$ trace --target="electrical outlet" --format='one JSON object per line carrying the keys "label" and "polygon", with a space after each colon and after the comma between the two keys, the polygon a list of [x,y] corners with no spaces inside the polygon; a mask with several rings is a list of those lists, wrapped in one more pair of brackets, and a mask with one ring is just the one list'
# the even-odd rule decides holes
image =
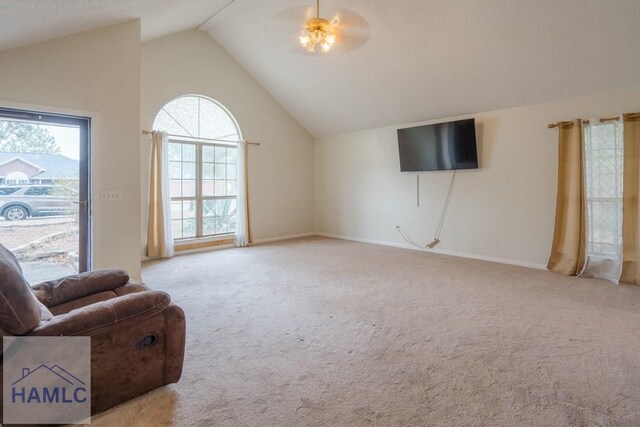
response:
{"label": "electrical outlet", "polygon": [[122,198],[122,192],[119,190],[111,190],[109,191],[103,191],[101,194],[101,199],[104,200],[121,200]]}

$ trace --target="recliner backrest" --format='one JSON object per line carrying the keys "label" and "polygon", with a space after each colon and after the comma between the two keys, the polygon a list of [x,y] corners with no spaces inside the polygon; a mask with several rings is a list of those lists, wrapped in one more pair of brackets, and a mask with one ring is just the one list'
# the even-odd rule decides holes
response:
{"label": "recliner backrest", "polygon": [[39,324],[41,317],[41,311],[40,304],[33,293],[28,283],[24,277],[20,266],[14,254],[5,247],[0,244],[0,329],[10,334],[17,335],[25,335],[32,331]]}

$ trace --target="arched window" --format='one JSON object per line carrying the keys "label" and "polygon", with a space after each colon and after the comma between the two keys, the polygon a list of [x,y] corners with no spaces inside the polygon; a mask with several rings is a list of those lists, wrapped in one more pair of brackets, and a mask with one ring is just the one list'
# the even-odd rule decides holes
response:
{"label": "arched window", "polygon": [[238,155],[237,142],[242,139],[240,130],[235,120],[227,109],[217,102],[202,96],[191,95],[179,97],[169,102],[160,110],[155,119],[153,129],[167,132],[169,136],[168,154],[171,206],[172,233],[175,240],[199,238],[233,234],[236,230],[237,221],[238,175]]}
{"label": "arched window", "polygon": [[7,174],[5,178],[5,183],[8,184],[28,184],[29,182],[29,177],[24,173],[19,171],[15,171]]}

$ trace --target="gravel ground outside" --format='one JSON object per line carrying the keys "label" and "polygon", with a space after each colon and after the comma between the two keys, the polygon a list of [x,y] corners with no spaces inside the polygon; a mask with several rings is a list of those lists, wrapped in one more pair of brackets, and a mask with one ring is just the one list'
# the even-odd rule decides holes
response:
{"label": "gravel ground outside", "polygon": [[6,226],[7,222],[3,223],[3,227],[0,227],[0,243],[11,250],[34,241],[45,236],[55,233],[62,232],[68,230],[70,226],[75,226],[75,224],[67,222],[59,223],[48,222],[37,225],[31,224],[26,224],[30,221],[23,221],[27,226],[17,225],[13,225],[16,222],[9,222],[13,226],[8,227]]}
{"label": "gravel ground outside", "polygon": [[[46,236],[67,231],[71,228],[77,229],[78,226],[73,217],[49,217],[47,218],[36,218],[18,222],[0,221],[0,243],[11,250],[33,242]],[[63,235],[50,241],[39,244],[28,250],[17,255],[18,259],[24,267],[33,266],[41,269],[47,265],[59,267],[63,267],[69,271],[77,271],[76,258],[68,253],[78,253],[78,232],[71,234]],[[24,268],[25,275],[29,279],[29,268]]]}

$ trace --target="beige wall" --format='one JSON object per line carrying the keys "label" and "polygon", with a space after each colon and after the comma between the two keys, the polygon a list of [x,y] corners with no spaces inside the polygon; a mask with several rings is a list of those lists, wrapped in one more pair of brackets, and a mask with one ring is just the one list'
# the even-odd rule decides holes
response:
{"label": "beige wall", "polygon": [[[134,21],[0,53],[0,105],[40,107],[49,111],[81,112],[93,115],[94,256],[96,268],[116,266],[128,269],[134,278],[140,278],[140,252],[145,240],[149,142],[139,131],[151,128],[156,112],[168,101],[183,94],[202,94],[223,103],[235,116],[246,139],[262,141],[262,147],[251,147],[249,166],[251,217],[254,239],[259,240],[314,232],[399,245],[405,244],[394,227],[400,224],[414,240],[424,243],[432,239],[447,188],[451,172],[421,173],[421,207],[415,207],[415,174],[399,172],[396,132],[398,125],[314,139],[263,88],[208,35],[193,29],[139,45],[139,22]],[[545,265],[553,232],[556,178],[556,131],[547,129],[546,123],[573,118],[616,114],[640,109],[640,89],[619,93],[477,114],[481,169],[459,172],[438,250],[538,265]],[[107,190],[122,190],[122,201],[100,201],[99,192]]]}
{"label": "beige wall", "polygon": [[[454,190],[437,250],[539,266],[546,264],[553,234],[557,171],[557,130],[546,129],[548,123],[580,117],[587,118],[640,110],[640,90],[635,89],[620,93],[476,114],[477,126],[480,170],[458,171]],[[343,134],[320,138],[315,142],[315,166],[316,232],[399,245],[406,245],[394,226],[399,225],[416,241],[424,244],[432,240],[446,195],[451,176],[449,171],[420,173],[421,185],[420,192],[421,206],[416,208],[416,173],[400,173],[396,131],[402,125]]]}
{"label": "beige wall", "polygon": [[[94,268],[119,267],[127,269],[135,280],[140,278],[140,253],[139,246],[140,224],[140,121],[140,25],[138,20],[126,23],[85,32],[17,49],[0,52],[0,105],[39,108],[51,111],[92,113],[93,138],[92,143],[93,156]],[[99,195],[103,190],[122,190],[122,201],[101,201]]]}
{"label": "beige wall", "polygon": [[[245,139],[261,141],[262,147],[250,146],[249,163],[249,179],[252,235],[255,240],[314,232],[313,183],[313,139],[307,131],[210,36],[197,30],[191,30],[147,42],[142,45],[142,84],[141,123],[144,129],[151,129],[155,116],[162,106],[175,97],[188,94],[198,94],[207,96],[220,102],[230,110],[237,120]],[[149,155],[150,141],[143,137],[141,170],[142,184],[142,224],[146,223],[147,207]],[[146,228],[141,235],[143,251],[146,238]]]}

